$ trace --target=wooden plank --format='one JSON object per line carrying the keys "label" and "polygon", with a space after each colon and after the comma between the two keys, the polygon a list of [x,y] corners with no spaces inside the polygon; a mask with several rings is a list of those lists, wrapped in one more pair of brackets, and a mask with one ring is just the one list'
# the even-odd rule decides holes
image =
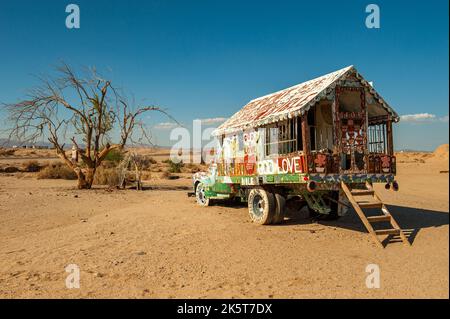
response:
{"label": "wooden plank", "polygon": [[[391,214],[386,206],[386,205],[383,204],[382,207],[382,211],[383,211],[385,215],[390,216],[391,218],[390,222],[394,229],[396,229],[400,230],[400,237],[405,245],[409,246],[411,245],[409,241],[399,225]],[[381,202],[381,201],[380,197],[376,194],[374,194],[374,198],[379,201]]]}
{"label": "wooden plank", "polygon": [[305,173],[308,173],[309,167],[308,162],[308,158],[310,153],[309,138],[309,132],[307,118],[307,112],[301,116],[302,140],[303,148],[303,151],[306,163],[305,169]]}
{"label": "wooden plank", "polygon": [[378,235],[400,235],[401,231],[400,229],[383,229],[381,230],[375,230],[375,233]]}
{"label": "wooden plank", "polygon": [[353,197],[350,190],[344,182],[341,182],[341,187],[345,194],[363,223],[366,228],[368,231],[372,236],[379,247],[384,248],[382,244],[378,238],[373,228],[365,215],[358,204]]}
{"label": "wooden plank", "polygon": [[380,202],[358,202],[358,205],[362,208],[368,208],[366,209],[375,208],[382,208],[383,204]]}
{"label": "wooden plank", "polygon": [[386,215],[383,215],[379,216],[371,216],[366,218],[370,221],[368,222],[376,222],[391,221],[391,216]]}
{"label": "wooden plank", "polygon": [[351,192],[353,196],[361,196],[370,195],[374,195],[374,191],[372,190],[352,190]]}

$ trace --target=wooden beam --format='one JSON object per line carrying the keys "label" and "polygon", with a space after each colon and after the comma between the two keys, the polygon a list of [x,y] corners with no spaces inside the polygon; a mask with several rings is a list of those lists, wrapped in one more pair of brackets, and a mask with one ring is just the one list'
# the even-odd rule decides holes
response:
{"label": "wooden beam", "polygon": [[301,119],[302,129],[302,135],[303,151],[305,158],[306,165],[305,170],[306,168],[305,172],[308,173],[309,169],[308,161],[308,157],[310,153],[309,132],[308,121],[307,112],[306,112],[302,115]]}
{"label": "wooden beam", "polygon": [[387,135],[388,145],[388,155],[392,156],[394,154],[393,147],[393,137],[392,122],[391,117],[389,117],[386,124]]}

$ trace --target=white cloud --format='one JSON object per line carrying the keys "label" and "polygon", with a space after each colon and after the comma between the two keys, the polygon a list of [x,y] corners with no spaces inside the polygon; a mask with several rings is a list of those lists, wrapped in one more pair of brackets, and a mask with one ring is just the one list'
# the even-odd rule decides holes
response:
{"label": "white cloud", "polygon": [[208,125],[209,124],[215,124],[224,122],[228,119],[227,118],[219,117],[215,118],[200,119],[196,119],[199,120],[204,124]]}
{"label": "white cloud", "polygon": [[406,122],[410,122],[425,121],[434,119],[437,117],[433,114],[427,113],[420,113],[418,114],[412,114],[404,115],[400,116],[401,120],[402,121]]}
{"label": "white cloud", "polygon": [[159,123],[154,126],[154,129],[161,129],[163,130],[168,129],[172,129],[178,127],[179,125],[175,123],[169,122],[162,122],[164,123]]}
{"label": "white cloud", "polygon": [[426,113],[419,113],[417,114],[409,114],[400,116],[402,122],[431,122],[435,121],[448,122],[449,118],[448,115],[442,117],[438,117],[434,114]]}
{"label": "white cloud", "polygon": [[447,116],[440,117],[439,120],[439,121],[444,122],[449,122],[449,115],[445,115]]}

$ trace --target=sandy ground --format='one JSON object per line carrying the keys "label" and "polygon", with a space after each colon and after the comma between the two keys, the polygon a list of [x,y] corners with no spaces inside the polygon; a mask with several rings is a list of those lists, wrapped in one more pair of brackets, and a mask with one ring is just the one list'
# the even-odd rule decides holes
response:
{"label": "sandy ground", "polygon": [[[122,190],[107,191],[103,188],[87,191],[76,190],[74,181],[50,180],[37,180],[33,174],[0,174],[0,298],[93,298],[102,297],[125,298],[401,298],[449,298],[449,189],[448,172],[448,145],[446,150],[433,154],[411,153],[399,154],[398,175],[400,192],[386,191],[381,184],[376,186],[379,196],[388,203],[392,213],[402,227],[411,230],[411,248],[395,241],[388,243],[385,249],[377,248],[353,211],[338,221],[316,223],[299,213],[280,226],[257,226],[249,222],[247,208],[241,205],[224,203],[206,208],[196,206],[194,199],[185,196],[191,182],[187,174],[176,180],[148,180],[146,191]],[[70,264],[77,264],[81,270],[80,289],[67,289],[65,267]],[[381,289],[366,288],[367,264],[376,264],[380,266]]]}

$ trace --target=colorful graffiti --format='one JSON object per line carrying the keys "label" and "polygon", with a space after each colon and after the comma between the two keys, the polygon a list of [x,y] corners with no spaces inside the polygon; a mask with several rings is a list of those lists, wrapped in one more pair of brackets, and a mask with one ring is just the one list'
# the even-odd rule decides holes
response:
{"label": "colorful graffiti", "polygon": [[303,156],[295,156],[291,157],[281,157],[274,159],[269,159],[257,162],[258,174],[261,175],[284,174],[301,173],[305,173],[305,165]]}

